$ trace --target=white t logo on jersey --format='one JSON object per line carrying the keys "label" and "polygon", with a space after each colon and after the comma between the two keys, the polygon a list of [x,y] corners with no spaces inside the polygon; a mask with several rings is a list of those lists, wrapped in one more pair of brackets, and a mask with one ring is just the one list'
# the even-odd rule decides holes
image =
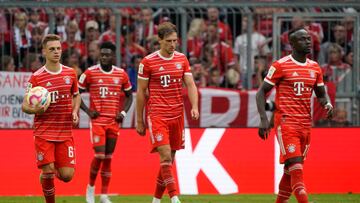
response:
{"label": "white t logo on jersey", "polygon": [[295,95],[299,96],[302,95],[302,91],[304,91],[304,82],[294,82],[294,87]]}
{"label": "white t logo on jersey", "polygon": [[55,100],[57,100],[59,96],[57,95],[59,95],[59,91],[53,91],[51,92],[50,93],[51,103],[56,103],[57,101]]}
{"label": "white t logo on jersey", "polygon": [[101,98],[106,98],[106,96],[108,93],[108,87],[100,87],[100,92],[99,93]]}
{"label": "white t logo on jersey", "polygon": [[161,85],[164,87],[169,87],[170,79],[170,75],[162,75],[161,77],[160,75]]}

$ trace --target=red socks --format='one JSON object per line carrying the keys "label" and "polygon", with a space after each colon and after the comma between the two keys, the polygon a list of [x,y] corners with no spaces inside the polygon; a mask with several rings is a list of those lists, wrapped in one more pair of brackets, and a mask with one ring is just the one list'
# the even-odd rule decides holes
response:
{"label": "red socks", "polygon": [[90,173],[89,184],[90,186],[94,186],[95,184],[96,178],[102,162],[102,159],[95,157],[94,157],[91,163],[90,169]]}
{"label": "red socks", "polygon": [[157,179],[156,187],[154,195],[155,198],[161,199],[166,188],[166,186],[162,178],[161,173],[161,168],[160,168]]}
{"label": "red socks", "polygon": [[160,169],[163,182],[165,185],[168,191],[170,198],[176,195],[178,195],[177,188],[176,190],[176,185],[174,177],[172,170],[172,163],[170,162],[161,162],[160,165]]}
{"label": "red socks", "polygon": [[291,177],[288,169],[285,166],[284,171],[284,172],[281,180],[279,184],[279,192],[277,196],[276,203],[287,203],[290,197],[292,192],[291,185]]}
{"label": "red socks", "polygon": [[41,181],[43,193],[46,201],[46,203],[55,203],[55,194],[54,177],[54,173],[42,173],[41,176]]}
{"label": "red socks", "polygon": [[106,155],[105,159],[103,161],[101,170],[102,186],[101,190],[101,194],[107,194],[108,192],[108,188],[112,174],[111,171],[111,165],[112,155]]}
{"label": "red socks", "polygon": [[291,165],[289,168],[289,170],[291,178],[291,187],[298,202],[299,203],[308,203],[308,196],[306,191],[305,186],[303,179],[303,165],[299,163],[298,163]]}

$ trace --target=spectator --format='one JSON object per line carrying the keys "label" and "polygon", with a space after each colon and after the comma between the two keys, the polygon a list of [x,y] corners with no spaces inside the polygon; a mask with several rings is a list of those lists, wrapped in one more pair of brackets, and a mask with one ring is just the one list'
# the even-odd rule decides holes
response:
{"label": "spectator", "polygon": [[93,41],[98,40],[100,34],[99,31],[99,26],[97,22],[93,20],[89,20],[91,21],[87,21],[85,27],[85,43],[88,47]]}
{"label": "spectator", "polygon": [[228,24],[225,23],[220,21],[219,16],[219,12],[218,8],[214,7],[209,7],[207,10],[207,15],[208,19],[207,24],[215,24],[217,28],[217,30],[219,34],[219,39],[224,42],[231,46],[232,46],[232,33],[230,28]]}
{"label": "spectator", "polygon": [[151,38],[155,35],[157,35],[157,28],[158,26],[154,23],[153,18],[153,10],[150,8],[145,8],[141,10],[140,24],[139,22],[136,27],[136,42],[143,46],[145,46],[147,40]]}
{"label": "spectator", "polygon": [[14,63],[14,61],[13,57],[12,57],[8,55],[3,55],[1,58],[0,64],[2,68],[2,71],[6,71],[13,72],[16,70]]}
{"label": "spectator", "polygon": [[251,51],[252,57],[251,55],[252,62],[251,64],[247,64],[247,30],[248,17],[243,17],[241,26],[243,34],[240,35],[236,38],[233,51],[238,58],[241,70],[241,73],[245,73],[249,70],[253,71],[254,63],[254,57],[257,55],[268,55],[270,54],[270,50],[267,44],[269,42],[263,35],[258,32],[256,28],[257,28],[255,18],[254,18],[252,26],[253,30],[252,34],[251,35]]}
{"label": "spectator", "polygon": [[42,67],[42,62],[40,58],[40,55],[35,53],[28,53],[22,62],[23,66],[20,70],[21,71],[29,71],[34,72],[38,70],[38,69]]}
{"label": "spectator", "polygon": [[226,43],[222,41],[220,41],[219,34],[217,30],[218,29],[216,24],[209,24],[207,28],[207,40],[206,44],[210,45],[213,51],[213,54],[212,63],[215,67],[219,69],[221,77],[228,69],[234,68],[236,70],[239,70],[238,69],[235,58],[233,54],[231,46]]}
{"label": "spectator", "polygon": [[252,82],[252,87],[255,89],[259,88],[263,82],[264,78],[266,77],[267,71],[267,57],[265,56],[257,55],[256,57],[255,55],[254,65],[255,69],[254,69],[255,71],[252,77],[253,81]]}
{"label": "spectator", "polygon": [[206,25],[204,20],[200,18],[196,18],[191,21],[188,33],[187,34],[187,45],[188,53],[189,57],[194,57],[198,58],[200,57],[202,48],[203,48],[206,31]]}
{"label": "spectator", "polygon": [[[109,23],[110,24],[109,29],[100,35],[99,40],[100,45],[102,42],[109,41],[113,43],[114,44],[116,44],[116,19],[114,15],[113,14],[110,18]],[[124,39],[122,35],[120,41],[122,45],[124,43]]]}
{"label": "spectator", "polygon": [[328,46],[328,64],[323,65],[322,68],[325,81],[327,81],[334,82],[336,86],[337,92],[351,91],[352,89],[352,80],[351,69],[350,65],[347,64],[342,61],[342,57],[343,55],[341,46],[335,43],[333,43]]}
{"label": "spectator", "polygon": [[353,61],[354,63],[353,58],[353,53],[352,49],[349,49],[345,56],[344,60],[345,62],[346,63],[350,65],[350,67],[353,67]]}
{"label": "spectator", "polygon": [[86,58],[85,57],[87,54],[86,48],[84,43],[79,40],[76,39],[76,35],[79,31],[78,24],[73,20],[74,21],[69,21],[66,27],[66,33],[67,37],[65,41],[62,42],[62,49],[65,50],[71,48],[77,49],[78,52],[82,58]]}
{"label": "spectator", "polygon": [[156,51],[160,49],[160,45],[158,41],[158,36],[156,35],[152,37],[147,40],[147,45],[146,45],[148,53],[151,53]]}
{"label": "spectator", "polygon": [[73,47],[72,47],[65,50],[62,55],[62,63],[66,66],[73,68],[75,70],[78,77],[82,74],[82,70],[80,67],[80,54],[78,50]]}
{"label": "spectator", "polygon": [[39,15],[40,10],[36,9],[30,9],[29,12],[29,21],[27,25],[27,29],[31,32],[34,27],[38,27],[43,30],[47,27],[47,23],[40,21],[40,13]]}
{"label": "spectator", "polygon": [[13,29],[13,33],[15,49],[17,54],[20,54],[22,48],[26,48],[30,47],[31,43],[31,33],[26,28],[27,22],[27,18],[28,20],[26,13],[22,12],[15,15],[15,21]]}
{"label": "spectator", "polygon": [[97,10],[96,16],[96,20],[98,24],[99,28],[99,32],[102,33],[108,30],[110,25],[109,24],[109,11],[106,9],[101,8]]}
{"label": "spectator", "polygon": [[84,72],[87,67],[90,67],[95,65],[99,63],[100,56],[100,52],[99,45],[97,40],[93,40],[88,46],[88,54],[85,61],[81,66],[82,71]]}
{"label": "spectator", "polygon": [[146,52],[146,49],[136,42],[134,41],[135,37],[135,27],[132,25],[123,25],[121,31],[122,36],[124,36],[124,42],[122,48],[123,61],[127,64],[130,64],[131,62],[132,57],[136,55],[145,56]]}
{"label": "spectator", "polygon": [[350,48],[351,47],[349,43],[347,41],[346,30],[344,25],[337,23],[332,28],[332,36],[329,41],[326,42],[321,45],[320,50],[321,50],[319,56],[319,64],[322,65],[328,61],[328,55],[327,55],[330,44],[335,43],[341,46],[342,50],[342,53],[346,53]]}
{"label": "spectator", "polygon": [[221,87],[222,82],[223,80],[223,78],[220,74],[220,73],[219,69],[215,68],[213,68],[210,70],[209,79],[208,77],[208,82],[207,86],[210,87]]}
{"label": "spectator", "polygon": [[191,64],[192,76],[193,74],[194,81],[197,87],[206,87],[207,83],[206,79],[207,77],[207,73],[204,68],[202,64],[201,64],[199,60],[196,60],[195,63]]}
{"label": "spectator", "polygon": [[[63,8],[55,8],[54,14],[55,16],[55,27],[54,34],[56,34],[60,36],[61,37],[61,41],[65,41],[67,39],[66,32],[66,25],[69,19],[69,17],[65,15],[65,9]],[[46,35],[49,33],[50,29],[48,26],[44,31],[44,35]],[[80,37],[81,40],[81,37],[79,36],[78,35],[77,40]]]}
{"label": "spectator", "polygon": [[8,32],[8,22],[6,17],[6,13],[4,9],[0,9],[0,37],[3,34]]}
{"label": "spectator", "polygon": [[144,56],[138,55],[134,55],[131,59],[131,63],[128,67],[127,69],[127,73],[129,77],[129,79],[132,85],[132,91],[136,92],[137,90],[137,74],[139,65],[143,57]]}
{"label": "spectator", "polygon": [[28,49],[28,52],[32,53],[41,54],[42,52],[42,40],[44,36],[43,34],[43,30],[39,27],[34,27],[31,31],[31,45]]}

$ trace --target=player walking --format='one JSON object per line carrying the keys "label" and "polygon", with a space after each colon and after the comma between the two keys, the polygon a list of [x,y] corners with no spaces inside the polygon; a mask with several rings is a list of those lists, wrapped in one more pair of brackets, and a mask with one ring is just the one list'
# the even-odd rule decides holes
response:
{"label": "player walking", "polygon": [[270,129],[270,125],[265,110],[265,96],[275,85],[276,89],[276,97],[275,101],[276,107],[274,121],[274,125],[281,153],[280,161],[285,164],[282,178],[279,185],[279,193],[277,197],[276,203],[283,203],[287,202],[293,192],[299,203],[308,203],[308,197],[303,179],[303,163],[306,157],[310,144],[311,112],[311,98],[313,90],[322,106],[327,110],[328,118],[332,117],[333,108],[327,97],[324,86],[322,73],[320,67],[316,62],[305,57],[311,52],[311,38],[308,32],[303,28],[299,28],[289,32],[290,43],[293,49],[292,54],[275,61],[270,68],[264,82],[258,91],[256,97],[258,111],[260,115],[261,121],[259,129],[259,135],[263,140],[267,139]]}
{"label": "player walking", "polygon": [[189,99],[192,106],[191,113],[192,119],[198,119],[199,115],[198,108],[198,96],[197,89],[194,83],[188,60],[184,54],[175,51],[178,40],[176,26],[168,22],[165,22],[158,26],[158,33],[160,46],[160,50],[153,53],[145,57],[139,66],[138,75],[137,106],[137,132],[141,135],[145,135],[145,126],[143,118],[145,99],[147,88],[149,92],[149,97],[147,103],[148,123],[152,148],[151,152],[158,152],[160,157],[160,169],[157,177],[155,194],[152,203],[160,203],[164,190],[167,189],[172,203],[180,203],[172,168],[172,164],[177,150],[184,148],[184,108],[182,91],[184,82],[187,87]]}
{"label": "player walking", "polygon": [[72,178],[74,174],[75,160],[75,150],[72,131],[73,126],[78,126],[78,115],[81,99],[78,93],[78,84],[76,74],[73,69],[60,64],[60,60],[62,51],[61,47],[60,38],[58,35],[49,34],[44,37],[42,44],[43,47],[42,52],[46,59],[46,64],[34,73],[33,73],[29,81],[26,93],[33,87],[40,86],[44,87],[50,92],[51,98],[51,104],[44,113],[44,108],[30,106],[26,101],[27,95],[25,95],[22,108],[25,113],[31,114],[35,114],[34,123],[34,138],[37,161],[37,165],[42,171],[40,179],[46,203],[55,203],[55,197],[54,176],[65,182],[69,182]]}

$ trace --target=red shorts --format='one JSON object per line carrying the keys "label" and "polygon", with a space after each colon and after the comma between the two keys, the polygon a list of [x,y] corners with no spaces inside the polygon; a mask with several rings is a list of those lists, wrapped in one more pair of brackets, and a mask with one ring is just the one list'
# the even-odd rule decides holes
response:
{"label": "red shorts", "polygon": [[40,168],[44,165],[52,163],[54,163],[56,168],[69,167],[73,168],[75,167],[76,159],[74,143],[73,138],[68,139],[70,140],[60,141],[48,141],[44,139],[37,137],[35,137],[35,147],[37,164],[38,168]]}
{"label": "red shorts", "polygon": [[310,146],[310,128],[304,128],[292,126],[281,124],[276,127],[276,133],[280,149],[280,163],[283,163],[288,159],[296,157],[303,157],[303,160],[305,160],[308,151]]}
{"label": "red shorts", "polygon": [[108,125],[101,125],[91,124],[90,127],[90,136],[93,147],[101,146],[105,146],[106,142],[106,138],[117,138],[119,134],[119,130],[120,128],[118,123],[114,122]]}
{"label": "red shorts", "polygon": [[185,141],[184,118],[184,116],[180,116],[176,118],[172,119],[167,119],[155,117],[152,117],[148,116],[148,122],[150,134],[151,148],[151,152],[155,152],[157,147],[159,146],[166,145],[170,144],[171,149],[174,150],[184,149]]}

